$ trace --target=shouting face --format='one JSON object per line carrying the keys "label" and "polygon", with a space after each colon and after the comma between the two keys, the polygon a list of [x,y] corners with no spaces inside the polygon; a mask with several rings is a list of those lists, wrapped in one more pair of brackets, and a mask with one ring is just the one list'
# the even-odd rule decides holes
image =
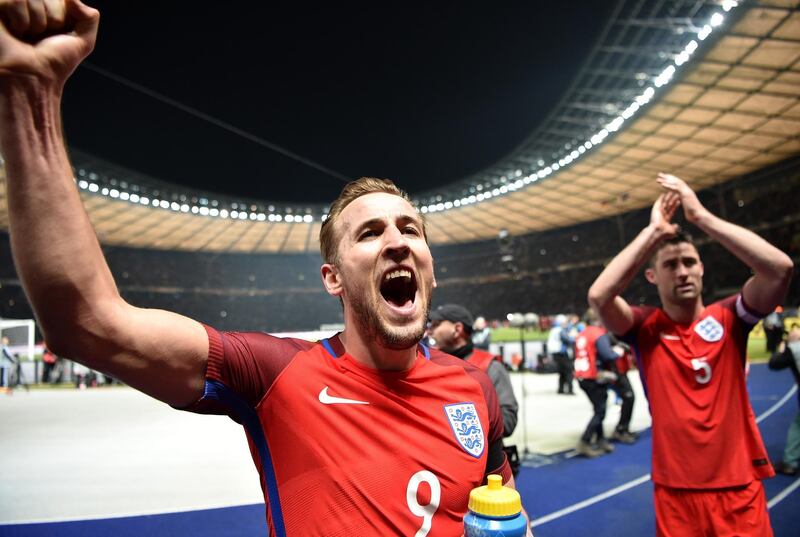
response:
{"label": "shouting face", "polygon": [[417,344],[424,332],[434,282],[432,257],[423,233],[422,224],[416,210],[404,199],[395,195],[381,192],[360,196],[344,208],[337,223],[338,252],[336,265],[327,264],[323,266],[323,279],[329,293],[342,299],[344,307],[345,323],[386,348],[396,350],[405,349]]}

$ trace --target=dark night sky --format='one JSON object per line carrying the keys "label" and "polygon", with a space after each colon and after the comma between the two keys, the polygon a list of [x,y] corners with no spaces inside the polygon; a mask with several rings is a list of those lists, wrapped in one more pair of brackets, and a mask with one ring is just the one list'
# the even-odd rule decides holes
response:
{"label": "dark night sky", "polygon": [[[592,0],[554,2],[458,2],[286,3],[273,5],[263,2],[88,2],[102,11],[97,47],[89,60],[94,65],[228,123],[348,177],[371,175],[392,178],[414,195],[480,171],[514,149],[559,100],[601,31],[615,2]],[[66,134],[70,145],[120,165],[174,183],[218,193],[287,202],[328,202],[336,196],[343,182],[81,66],[67,85],[64,109]]]}

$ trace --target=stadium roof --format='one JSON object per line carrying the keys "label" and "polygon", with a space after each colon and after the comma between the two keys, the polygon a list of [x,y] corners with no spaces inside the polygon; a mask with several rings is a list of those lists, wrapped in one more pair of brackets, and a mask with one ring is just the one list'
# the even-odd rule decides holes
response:
{"label": "stadium roof", "polygon": [[[621,2],[563,99],[516,150],[487,168],[459,182],[415,197],[427,216],[431,243],[459,243],[495,237],[501,229],[520,234],[602,218],[650,204],[657,194],[654,174],[664,170],[683,177],[698,188],[714,185],[800,153],[800,17],[796,1],[765,0],[736,7],[734,2]],[[251,200],[214,198],[150,180],[90,156],[72,154],[85,203],[102,243],[139,247],[236,252],[316,252],[320,218],[326,209],[320,205],[279,205]],[[0,223],[7,226],[7,214],[2,213]]]}

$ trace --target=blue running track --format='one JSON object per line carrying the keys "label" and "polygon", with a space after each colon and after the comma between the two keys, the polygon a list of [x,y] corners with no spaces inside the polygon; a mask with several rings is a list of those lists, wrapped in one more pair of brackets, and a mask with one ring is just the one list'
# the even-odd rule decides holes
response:
{"label": "blue running track", "polygon": [[[613,454],[594,459],[569,458],[566,453],[552,458],[552,464],[523,468],[517,481],[525,505],[534,520],[534,530],[537,537],[610,537],[655,535],[655,528],[652,501],[652,484],[649,479],[651,439],[649,431],[644,431],[636,445],[619,445]],[[68,537],[98,537],[183,536],[200,537],[261,536],[265,534],[263,504],[135,517],[0,526],[0,536],[23,537],[63,536]],[[798,410],[793,378],[788,372],[771,372],[763,365],[753,365],[748,382],[751,401],[772,462],[780,460],[788,427]],[[765,483],[775,537],[793,537],[800,534],[800,477],[791,478],[779,475]]]}

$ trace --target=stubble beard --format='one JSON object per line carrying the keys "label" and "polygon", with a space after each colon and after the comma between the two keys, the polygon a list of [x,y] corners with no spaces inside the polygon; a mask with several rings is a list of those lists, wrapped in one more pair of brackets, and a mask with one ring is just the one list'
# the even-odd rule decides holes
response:
{"label": "stubble beard", "polygon": [[379,298],[373,296],[369,293],[357,291],[349,294],[350,298],[350,305],[357,321],[359,330],[363,332],[368,340],[378,341],[382,347],[392,350],[403,350],[417,345],[423,337],[430,307],[430,297],[429,293],[422,293],[426,296],[423,316],[413,324],[400,327],[392,327],[382,320],[378,312],[380,307]]}

